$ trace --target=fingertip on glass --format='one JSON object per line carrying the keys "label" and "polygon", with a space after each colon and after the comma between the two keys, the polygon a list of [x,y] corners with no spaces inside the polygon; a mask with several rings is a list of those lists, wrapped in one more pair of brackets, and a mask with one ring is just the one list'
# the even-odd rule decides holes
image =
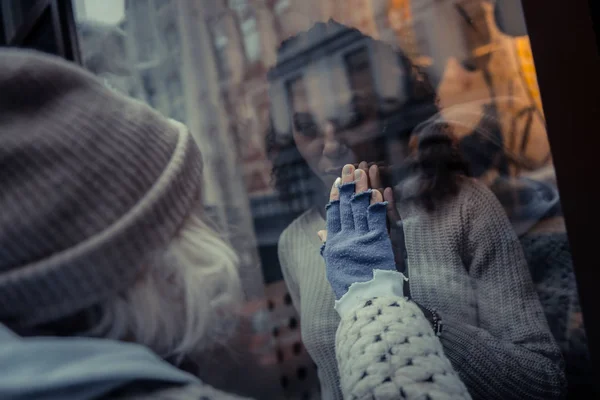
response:
{"label": "fingertip on glass", "polygon": [[354,168],[354,166],[350,164],[346,164],[343,168],[342,173],[344,175],[351,175]]}
{"label": "fingertip on glass", "polygon": [[330,193],[330,202],[333,201],[338,200],[340,195],[341,178],[338,177],[331,188]]}
{"label": "fingertip on glass", "polygon": [[317,232],[317,234],[319,238],[322,242],[325,242],[326,240],[327,235],[327,231],[323,230],[321,230]]}
{"label": "fingertip on glass", "polygon": [[383,197],[380,191],[378,190],[373,190],[371,195],[371,199],[370,204],[372,205],[378,203],[383,202]]}
{"label": "fingertip on glass", "polygon": [[388,187],[384,189],[384,191],[383,195],[385,200],[387,201],[391,201],[393,198],[393,192],[391,188],[389,187]]}

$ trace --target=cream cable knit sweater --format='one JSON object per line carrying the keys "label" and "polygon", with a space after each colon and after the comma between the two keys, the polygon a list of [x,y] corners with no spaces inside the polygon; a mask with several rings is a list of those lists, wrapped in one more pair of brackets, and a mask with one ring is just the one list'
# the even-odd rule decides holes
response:
{"label": "cream cable knit sweater", "polygon": [[[493,194],[483,185],[466,179],[458,196],[432,214],[427,214],[417,207],[405,205],[399,207],[403,219],[408,257],[411,296],[421,305],[436,309],[444,321],[444,331],[441,338],[445,353],[475,399],[554,399],[563,396],[565,384],[562,359],[550,332],[532,283],[519,242],[501,206]],[[284,275],[294,303],[301,316],[303,342],[318,367],[323,399],[342,399],[335,347],[335,335],[341,320],[333,308],[335,299],[325,275],[325,265],[319,253],[320,241],[315,233],[326,225],[317,210],[313,209],[302,215],[285,230],[280,239],[279,255]]]}
{"label": "cream cable knit sweater", "polygon": [[345,399],[393,400],[398,399],[421,399],[458,400],[471,399],[465,386],[455,372],[444,353],[439,339],[434,333],[429,323],[417,305],[403,297],[404,276],[396,271],[382,270],[374,270],[374,276],[371,281],[352,284],[347,292],[336,304],[336,308],[341,318],[336,337],[336,351],[342,392]]}

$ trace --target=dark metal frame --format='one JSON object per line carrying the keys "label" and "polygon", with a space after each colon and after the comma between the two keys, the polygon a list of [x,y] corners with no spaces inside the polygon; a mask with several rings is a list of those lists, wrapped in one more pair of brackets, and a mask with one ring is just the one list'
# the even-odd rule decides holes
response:
{"label": "dark metal frame", "polygon": [[597,276],[600,262],[600,236],[598,231],[600,227],[600,195],[598,174],[600,157],[600,56],[593,26],[600,27],[600,18],[592,12],[587,1],[577,0],[567,2],[555,0],[523,0],[522,3],[533,53],[541,95],[547,123],[547,127],[572,254],[586,331],[596,376],[600,379],[600,329],[598,322],[600,314],[594,304],[599,293]]}
{"label": "dark metal frame", "polygon": [[52,21],[54,36],[53,40],[58,50],[58,55],[64,58],[77,63],[81,63],[77,37],[76,26],[74,21],[73,8],[70,0],[38,0],[31,9],[27,10],[26,14],[21,24],[11,38],[4,37],[4,25],[0,17],[0,33],[2,36],[2,40],[0,44],[12,47],[28,47],[31,36],[43,21],[43,17],[49,13]]}

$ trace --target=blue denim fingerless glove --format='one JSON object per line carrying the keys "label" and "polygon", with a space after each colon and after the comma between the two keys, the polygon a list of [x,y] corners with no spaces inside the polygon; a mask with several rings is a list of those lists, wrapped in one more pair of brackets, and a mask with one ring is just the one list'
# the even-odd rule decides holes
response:
{"label": "blue denim fingerless glove", "polygon": [[382,202],[370,205],[372,191],[370,190],[355,195],[355,182],[340,185],[340,200],[332,201],[326,206],[327,232],[327,240],[320,250],[325,261],[327,277],[338,300],[345,294],[353,283],[370,281],[373,277],[373,270],[387,270],[396,271],[393,249],[386,227],[386,203]]}

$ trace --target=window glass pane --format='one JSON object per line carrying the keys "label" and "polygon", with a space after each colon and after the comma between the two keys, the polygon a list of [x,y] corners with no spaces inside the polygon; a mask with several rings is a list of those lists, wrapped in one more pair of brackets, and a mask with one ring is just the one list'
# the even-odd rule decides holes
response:
{"label": "window glass pane", "polygon": [[23,46],[25,47],[52,54],[59,54],[59,49],[57,46],[55,29],[50,10],[44,11],[33,29],[28,33],[23,42]]}
{"label": "window glass pane", "polygon": [[1,15],[4,28],[4,37],[9,40],[12,39],[17,32],[22,23],[26,20],[28,13],[35,7],[36,0],[5,0],[0,3],[0,15]]}
{"label": "window glass pane", "polygon": [[571,257],[560,202],[533,57],[519,0],[439,0],[341,1],[330,0],[230,1],[120,0],[100,10],[89,1],[75,1],[78,33],[85,67],[102,78],[109,87],[140,100],[188,126],[202,152],[204,165],[203,214],[238,255],[243,295],[238,323],[221,346],[206,352],[187,369],[219,389],[257,398],[342,399],[338,367],[334,342],[340,319],[334,308],[335,298],[317,231],[325,228],[326,209],[332,185],[347,163],[366,170],[372,189],[393,189],[385,197],[397,215],[388,221],[397,269],[408,275],[407,295],[423,308],[435,311],[445,326],[439,339],[444,352],[474,398],[490,399],[512,390],[522,390],[523,397],[558,398],[564,372],[572,394],[590,382],[591,367]]}

